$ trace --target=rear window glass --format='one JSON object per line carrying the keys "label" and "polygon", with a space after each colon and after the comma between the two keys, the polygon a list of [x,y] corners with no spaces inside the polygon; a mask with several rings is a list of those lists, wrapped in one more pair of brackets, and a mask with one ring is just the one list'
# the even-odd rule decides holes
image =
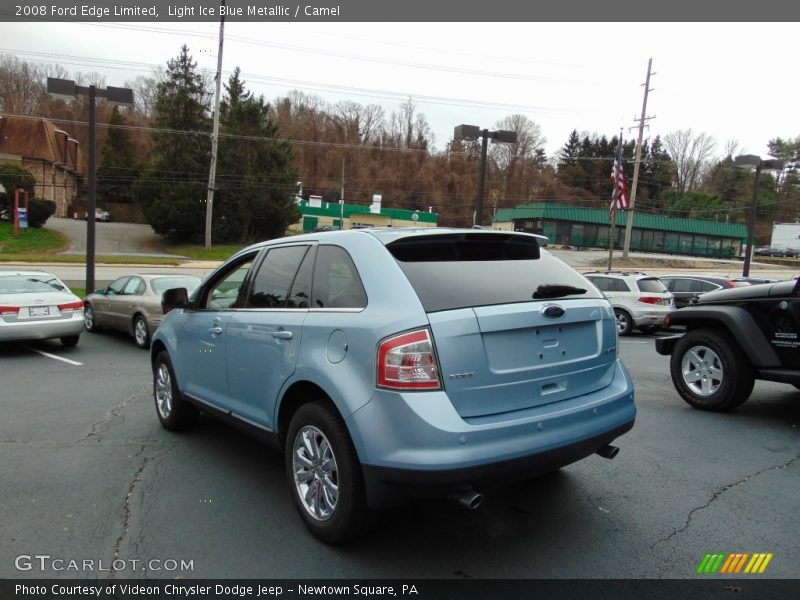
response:
{"label": "rear window glass", "polygon": [[0,277],[0,294],[32,293],[55,292],[62,292],[67,290],[55,277],[44,274],[42,275],[20,275],[4,276]]}
{"label": "rear window glass", "polygon": [[651,279],[641,279],[637,280],[637,286],[639,290],[643,292],[654,293],[665,293],[668,291],[665,285],[658,279],[653,278]]}
{"label": "rear window glass", "polygon": [[388,248],[411,283],[427,312],[431,312],[461,308],[533,301],[533,295],[540,286],[562,286],[586,291],[582,293],[565,293],[556,298],[575,298],[600,297],[597,291],[578,273],[558,259],[546,253],[541,253],[535,239],[524,236],[491,236],[468,234],[453,236],[424,236],[407,238],[388,244]]}
{"label": "rear window glass", "polygon": [[151,286],[156,293],[161,294],[168,289],[179,288],[185,288],[190,295],[199,285],[202,280],[198,277],[191,277],[181,276],[179,277],[160,277],[151,280]]}

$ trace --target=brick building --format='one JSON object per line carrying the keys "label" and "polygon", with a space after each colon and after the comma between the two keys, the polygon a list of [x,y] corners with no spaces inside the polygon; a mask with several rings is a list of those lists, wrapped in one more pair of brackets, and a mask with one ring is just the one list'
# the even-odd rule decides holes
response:
{"label": "brick building", "polygon": [[34,176],[36,182],[34,190],[35,197],[53,201],[56,205],[55,216],[64,217],[71,216],[69,210],[76,197],[80,195],[86,171],[86,166],[81,155],[79,142],[45,118],[0,114],[0,164],[11,164],[27,170]]}

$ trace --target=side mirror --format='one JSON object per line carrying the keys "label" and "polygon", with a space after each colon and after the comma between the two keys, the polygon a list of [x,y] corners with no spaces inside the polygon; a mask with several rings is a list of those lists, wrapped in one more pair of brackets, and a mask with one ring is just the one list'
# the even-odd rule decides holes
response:
{"label": "side mirror", "polygon": [[103,295],[105,295],[106,291],[105,288],[99,288],[93,291],[94,294]]}
{"label": "side mirror", "polygon": [[186,308],[189,304],[187,288],[173,288],[165,291],[162,295],[162,300],[161,302],[162,310],[165,315],[170,311],[174,309]]}

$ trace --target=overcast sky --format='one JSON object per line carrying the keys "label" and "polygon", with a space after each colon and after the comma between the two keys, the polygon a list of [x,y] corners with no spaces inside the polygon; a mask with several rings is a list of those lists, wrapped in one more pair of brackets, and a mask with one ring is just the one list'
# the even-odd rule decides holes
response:
{"label": "overcast sky", "polygon": [[[410,96],[428,120],[435,137],[435,148],[442,149],[452,137],[453,126],[463,123],[491,128],[505,116],[520,112],[541,126],[549,156],[563,146],[572,129],[613,136],[624,126],[626,139],[636,137],[635,120],[640,116],[648,58],[654,59],[648,108],[650,138],[683,128],[706,133],[717,139],[719,156],[730,139],[738,141],[743,152],[766,155],[768,139],[800,136],[800,78],[795,67],[798,23],[508,23],[229,23],[225,25],[224,72],[239,66],[249,88],[271,100],[294,89],[317,94],[332,103],[347,99],[364,104],[379,103],[388,115]],[[96,71],[105,75],[107,84],[120,86],[140,75],[149,75],[151,66],[163,68],[185,42],[202,69],[215,70],[219,23],[162,23],[0,23],[0,50],[27,60],[62,64],[71,74]]]}

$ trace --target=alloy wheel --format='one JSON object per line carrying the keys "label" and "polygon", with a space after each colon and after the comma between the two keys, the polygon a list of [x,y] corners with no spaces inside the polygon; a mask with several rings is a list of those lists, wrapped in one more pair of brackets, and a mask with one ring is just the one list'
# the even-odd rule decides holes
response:
{"label": "alloy wheel", "polygon": [[316,427],[307,425],[298,432],[294,442],[292,463],[297,494],[308,514],[317,521],[326,521],[332,517],[336,509],[338,499],[339,487],[338,469],[336,459],[328,439],[322,431]]}
{"label": "alloy wheel", "polygon": [[684,383],[695,394],[699,396],[709,396],[718,391],[723,380],[724,373],[720,358],[709,346],[698,345],[690,348],[684,353],[681,363],[681,371]]}
{"label": "alloy wheel", "polygon": [[155,391],[157,408],[162,418],[168,419],[172,412],[173,399],[172,392],[172,384],[171,377],[168,366],[163,362],[158,365],[156,374]]}

